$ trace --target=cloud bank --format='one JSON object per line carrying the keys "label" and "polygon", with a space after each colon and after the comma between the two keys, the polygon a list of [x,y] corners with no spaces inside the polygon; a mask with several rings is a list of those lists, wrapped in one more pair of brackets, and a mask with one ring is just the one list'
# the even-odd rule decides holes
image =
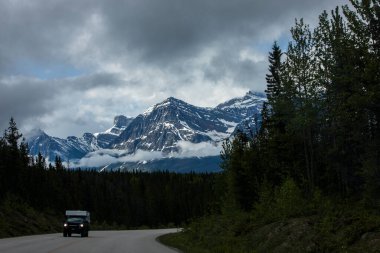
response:
{"label": "cloud bank", "polygon": [[264,90],[267,67],[267,53],[275,39],[285,46],[289,36],[289,29],[293,24],[295,18],[304,17],[307,22],[313,24],[324,9],[330,9],[347,2],[342,0],[295,0],[283,1],[235,0],[197,0],[189,1],[167,0],[59,0],[55,1],[39,0],[5,0],[0,2],[0,118],[0,127],[4,130],[10,117],[14,117],[23,130],[38,127],[55,136],[81,135],[85,131],[102,131],[110,126],[115,115],[120,114],[135,116],[151,105],[173,96],[199,106],[214,106],[232,97],[241,96],[248,90]]}
{"label": "cloud bank", "polygon": [[193,143],[185,141],[179,141],[177,145],[180,151],[177,153],[164,154],[158,151],[150,151],[138,150],[132,154],[128,154],[125,150],[104,149],[98,150],[90,153],[78,161],[77,160],[74,164],[75,167],[87,168],[94,167],[101,167],[109,165],[114,163],[135,162],[148,161],[166,158],[187,158],[196,157],[219,156],[221,149],[221,145],[219,144],[209,143],[205,142],[201,143]]}

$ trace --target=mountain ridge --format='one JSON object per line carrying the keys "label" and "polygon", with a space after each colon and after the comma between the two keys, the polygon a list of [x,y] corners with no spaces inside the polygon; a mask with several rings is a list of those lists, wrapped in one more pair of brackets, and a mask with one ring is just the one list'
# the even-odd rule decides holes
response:
{"label": "mountain ridge", "polygon": [[[119,115],[114,118],[114,125],[103,132],[95,133],[84,133],[82,137],[69,136],[65,139],[50,136],[40,130],[31,138],[27,138],[31,155],[35,155],[39,152],[51,162],[57,154],[64,160],[79,160],[85,157],[92,157],[91,153],[103,149],[118,150],[123,151],[123,155],[132,155],[140,150],[146,152],[160,152],[166,157],[184,152],[183,148],[194,148],[199,143],[209,143],[208,145],[217,146],[236,132],[239,127],[245,130],[248,121],[250,127],[255,129],[259,127],[262,104],[266,99],[265,94],[249,91],[245,96],[231,99],[212,108],[195,106],[174,97],[170,97],[150,107],[134,119]],[[189,143],[183,146],[179,143]]]}

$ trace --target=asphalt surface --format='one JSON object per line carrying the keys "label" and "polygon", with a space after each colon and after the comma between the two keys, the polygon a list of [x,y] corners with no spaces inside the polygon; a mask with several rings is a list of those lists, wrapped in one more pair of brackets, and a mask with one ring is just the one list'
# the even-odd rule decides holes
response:
{"label": "asphalt surface", "polygon": [[79,235],[73,234],[72,237],[63,237],[62,233],[56,234],[51,234],[28,236],[0,239],[0,252],[3,253],[84,253],[142,253],[169,253],[178,252],[159,243],[155,240],[158,236],[169,233],[177,232],[177,229],[160,229],[158,230],[137,230],[115,231],[89,231],[89,237],[81,238]]}

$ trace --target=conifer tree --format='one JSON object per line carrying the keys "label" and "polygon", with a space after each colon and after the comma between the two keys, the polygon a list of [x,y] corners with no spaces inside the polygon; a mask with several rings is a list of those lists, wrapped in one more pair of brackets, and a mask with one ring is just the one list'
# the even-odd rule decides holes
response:
{"label": "conifer tree", "polygon": [[265,90],[269,103],[269,104],[273,105],[278,97],[280,96],[281,88],[282,83],[280,78],[283,69],[281,60],[282,52],[276,41],[275,41],[272,47],[272,51],[270,52],[268,57],[269,63],[269,74],[266,74],[267,89]]}
{"label": "conifer tree", "polygon": [[36,168],[42,170],[46,168],[46,164],[45,159],[40,152],[39,152],[37,156],[37,158],[35,166]]}
{"label": "conifer tree", "polygon": [[22,136],[21,132],[20,134],[19,132],[16,123],[12,117],[10,120],[8,129],[6,130],[4,134],[4,138],[9,146],[13,151],[17,151],[18,149],[18,142]]}
{"label": "conifer tree", "polygon": [[60,170],[64,169],[64,167],[62,163],[62,161],[60,157],[61,156],[56,155],[55,160],[55,168],[56,170]]}
{"label": "conifer tree", "polygon": [[301,180],[304,180],[301,175],[307,180],[309,191],[312,192],[315,185],[316,168],[315,149],[316,144],[314,136],[318,130],[318,112],[320,108],[320,90],[319,85],[316,81],[316,66],[314,44],[314,39],[308,25],[304,24],[303,19],[300,19],[291,30],[293,41],[289,43],[285,68],[288,84],[292,87],[290,95],[294,104],[295,110],[294,118],[291,121],[291,128],[295,132],[295,137],[298,136],[303,148],[302,152],[304,160],[302,164],[305,168],[303,171],[302,168],[297,169],[297,173]]}

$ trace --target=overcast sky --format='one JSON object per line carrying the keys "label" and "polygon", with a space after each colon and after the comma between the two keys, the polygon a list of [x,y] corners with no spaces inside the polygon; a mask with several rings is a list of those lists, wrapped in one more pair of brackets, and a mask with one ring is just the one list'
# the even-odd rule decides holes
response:
{"label": "overcast sky", "polygon": [[85,132],[99,132],[111,127],[114,115],[136,116],[152,105],[172,96],[198,106],[214,106],[231,98],[244,95],[248,90],[261,91],[265,90],[265,75],[267,68],[267,54],[276,39],[285,50],[289,36],[289,30],[296,18],[304,18],[312,27],[323,10],[329,10],[348,1],[340,0],[145,0],[0,0],[0,126],[3,131],[7,127],[10,117],[14,117],[19,127],[24,133],[33,128],[41,128],[51,135],[61,137],[72,135],[80,136]]}

